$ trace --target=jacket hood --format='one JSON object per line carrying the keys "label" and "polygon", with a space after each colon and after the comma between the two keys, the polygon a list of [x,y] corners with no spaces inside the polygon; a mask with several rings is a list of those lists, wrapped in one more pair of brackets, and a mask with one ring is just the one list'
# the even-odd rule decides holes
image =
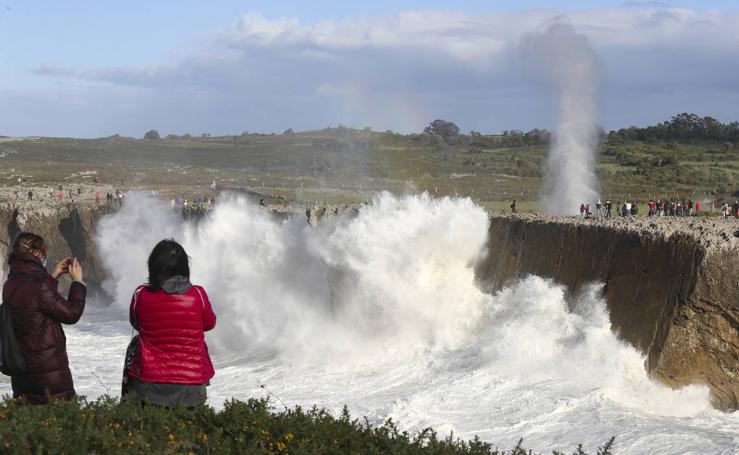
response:
{"label": "jacket hood", "polygon": [[11,253],[8,262],[10,266],[9,271],[9,278],[15,275],[30,274],[48,274],[46,269],[38,258],[32,254],[28,253]]}
{"label": "jacket hood", "polygon": [[188,291],[192,286],[192,285],[188,278],[180,275],[176,275],[165,280],[162,284],[161,289],[165,292],[169,294],[182,294]]}

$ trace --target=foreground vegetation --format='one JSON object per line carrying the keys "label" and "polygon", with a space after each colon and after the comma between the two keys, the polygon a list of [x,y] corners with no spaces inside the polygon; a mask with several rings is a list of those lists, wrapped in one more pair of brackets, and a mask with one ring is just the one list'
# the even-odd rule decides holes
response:
{"label": "foreground vegetation", "polygon": [[[449,437],[440,439],[434,431],[426,430],[414,435],[402,432],[389,420],[380,426],[372,426],[365,420],[352,419],[346,409],[338,418],[319,408],[304,410],[299,407],[275,413],[266,400],[228,401],[220,412],[204,405],[193,410],[150,407],[142,408],[139,404],[105,397],[92,402],[85,401],[59,402],[49,406],[21,406],[8,399],[0,404],[0,452],[5,453],[264,453],[329,454],[497,454],[527,455],[531,453],[520,444],[510,450],[501,451],[477,439],[467,442]],[[597,450],[599,455],[611,454],[613,439]],[[579,446],[573,454],[586,454]]]}

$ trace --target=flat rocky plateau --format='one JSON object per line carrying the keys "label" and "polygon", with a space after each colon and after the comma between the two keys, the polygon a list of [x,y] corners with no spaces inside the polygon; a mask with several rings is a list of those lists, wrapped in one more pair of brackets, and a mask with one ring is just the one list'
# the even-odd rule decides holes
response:
{"label": "flat rocky plateau", "polygon": [[530,222],[554,223],[595,227],[599,227],[621,231],[629,231],[648,236],[658,236],[666,240],[670,239],[674,234],[684,234],[698,241],[707,251],[715,249],[730,249],[739,247],[739,219],[732,217],[725,219],[721,216],[692,216],[686,217],[664,216],[639,216],[604,218],[585,218],[578,216],[554,216],[528,213],[510,214],[502,214],[498,213],[490,216],[518,218]]}

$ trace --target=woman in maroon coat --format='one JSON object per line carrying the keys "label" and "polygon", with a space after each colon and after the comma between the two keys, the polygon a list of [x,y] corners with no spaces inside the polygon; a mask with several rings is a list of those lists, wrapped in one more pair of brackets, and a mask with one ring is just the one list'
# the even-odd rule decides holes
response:
{"label": "woman in maroon coat", "polygon": [[[8,278],[2,289],[3,301],[9,306],[18,345],[25,362],[26,369],[24,373],[11,376],[11,381],[14,397],[22,399],[31,404],[45,404],[54,399],[72,399],[75,393],[66,350],[66,339],[61,324],[75,324],[80,318],[85,308],[86,288],[82,281],[82,269],[77,259],[64,258],[50,275],[45,268],[47,249],[44,239],[35,234],[23,232],[15,239],[9,261],[10,268]],[[73,281],[69,290],[69,296],[66,300],[57,290],[59,277],[68,272]]]}
{"label": "woman in maroon coat", "polygon": [[148,260],[149,283],[138,287],[133,295],[130,308],[130,321],[133,327],[139,331],[139,351],[128,371],[128,394],[146,403],[164,406],[182,405],[190,408],[206,401],[206,386],[215,374],[204,338],[204,332],[213,329],[216,323],[216,318],[205,290],[190,283],[188,257],[183,247],[173,240],[163,240],[155,246]]}

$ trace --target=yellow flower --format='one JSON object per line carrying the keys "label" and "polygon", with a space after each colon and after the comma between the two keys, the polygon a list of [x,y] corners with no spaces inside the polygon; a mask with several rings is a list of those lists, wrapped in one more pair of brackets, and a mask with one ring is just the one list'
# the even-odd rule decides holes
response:
{"label": "yellow flower", "polygon": [[282,442],[277,442],[276,445],[277,450],[281,452],[282,451],[286,449],[286,445]]}
{"label": "yellow flower", "polygon": [[289,442],[290,441],[294,438],[293,434],[289,432],[285,435],[284,439]]}
{"label": "yellow flower", "polygon": [[201,439],[204,441],[208,441],[208,435],[205,433],[204,433],[201,435]]}

